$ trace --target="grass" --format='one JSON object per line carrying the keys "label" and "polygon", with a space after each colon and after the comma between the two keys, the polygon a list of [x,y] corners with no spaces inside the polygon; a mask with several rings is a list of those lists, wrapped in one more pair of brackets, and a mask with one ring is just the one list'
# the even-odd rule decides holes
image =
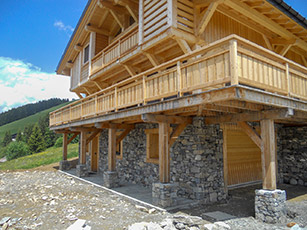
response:
{"label": "grass", "polygon": [[52,107],[46,110],[44,110],[35,114],[19,120],[0,126],[0,140],[2,140],[4,136],[6,131],[10,131],[12,135],[13,134],[17,133],[19,129],[20,130],[23,131],[25,126],[29,125],[34,124],[38,121],[40,117],[45,115],[61,107],[62,107],[71,102],[66,102],[68,103],[63,103],[63,104]]}
{"label": "grass", "polygon": [[[56,147],[51,147],[44,151],[36,154],[30,155],[16,159],[2,163],[0,163],[0,170],[9,170],[26,169],[30,169],[38,167],[44,165],[46,165],[58,162],[62,160],[62,147],[54,148]],[[68,147],[68,158],[78,157],[78,144],[69,144]]]}

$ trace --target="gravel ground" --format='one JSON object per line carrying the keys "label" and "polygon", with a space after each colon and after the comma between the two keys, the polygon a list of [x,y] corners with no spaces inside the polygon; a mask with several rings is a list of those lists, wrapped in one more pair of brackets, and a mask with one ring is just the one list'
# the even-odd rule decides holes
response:
{"label": "gravel ground", "polygon": [[[178,213],[169,213],[156,211],[148,214],[148,210],[144,210],[114,194],[55,171],[31,171],[7,172],[0,172],[0,222],[4,217],[9,217],[12,224],[8,229],[66,229],[78,219],[85,219],[87,225],[91,226],[93,230],[98,229],[126,229],[133,224],[142,222],[145,223],[153,222],[158,224],[161,228],[147,228],[150,229],[204,229],[204,224],[210,223],[198,217],[191,217],[185,213],[195,215],[195,213],[182,212]],[[224,222],[232,229],[257,229],[261,230],[278,229],[288,229],[285,224],[275,226],[261,223],[257,221],[252,217],[243,217]],[[300,228],[307,227],[307,200],[301,200],[296,202],[287,202],[289,213],[287,224],[292,221],[299,224]],[[214,229],[225,229],[225,226],[215,225]],[[139,228],[134,229],[147,229],[144,224]],[[170,223],[171,228],[167,228],[166,222]]]}
{"label": "gravel ground", "polygon": [[77,218],[87,220],[86,223],[94,229],[122,229],[133,223],[144,221],[148,222],[153,221],[160,221],[170,215],[167,213],[157,212],[150,214],[144,212],[139,209],[133,204],[122,199],[118,196],[111,193],[57,172],[47,171],[27,171],[23,172],[10,172],[6,173],[0,172],[0,220],[6,217],[10,217],[16,224],[12,225],[10,229],[65,229],[75,222]]}

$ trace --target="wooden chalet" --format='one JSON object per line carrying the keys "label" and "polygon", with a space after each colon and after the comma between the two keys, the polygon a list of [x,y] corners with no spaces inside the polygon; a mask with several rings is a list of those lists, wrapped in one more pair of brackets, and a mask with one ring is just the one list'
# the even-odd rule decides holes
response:
{"label": "wooden chalet", "polygon": [[[125,180],[152,187],[154,200],[161,206],[173,206],[176,195],[205,202],[212,202],[226,199],[228,187],[248,182],[262,181],[264,190],[275,190],[278,182],[286,182],[286,176],[297,177],[283,168],[283,160],[286,156],[282,148],[284,141],[291,139],[287,134],[296,132],[281,132],[287,129],[298,130],[300,138],[306,138],[307,110],[307,20],[281,0],[89,0],[59,63],[56,73],[71,77],[70,90],[80,96],[79,100],[50,113],[50,128],[64,135],[62,168],[67,167],[67,145],[75,136],[80,135],[80,157],[77,169],[80,177],[90,171],[97,171],[104,175],[105,185],[109,187],[118,186],[118,181]],[[307,179],[294,178],[299,182],[307,185]],[[169,189],[170,196],[162,196],[164,189]],[[75,134],[71,139],[66,139],[69,133]],[[302,152],[298,143],[297,151]],[[307,172],[305,165],[301,171]]]}

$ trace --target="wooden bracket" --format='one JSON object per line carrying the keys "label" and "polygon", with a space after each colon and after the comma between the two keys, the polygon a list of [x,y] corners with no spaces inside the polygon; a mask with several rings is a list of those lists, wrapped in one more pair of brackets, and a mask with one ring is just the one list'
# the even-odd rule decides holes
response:
{"label": "wooden bracket", "polygon": [[187,122],[189,123],[184,123],[177,125],[177,126],[174,130],[170,136],[169,140],[169,144],[168,147],[170,148],[174,143],[183,131],[188,124],[191,124],[191,122]]}

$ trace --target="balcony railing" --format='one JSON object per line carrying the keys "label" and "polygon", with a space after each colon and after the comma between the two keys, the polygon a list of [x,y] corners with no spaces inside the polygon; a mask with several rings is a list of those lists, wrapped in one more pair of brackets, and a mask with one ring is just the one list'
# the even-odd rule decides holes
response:
{"label": "balcony railing", "polygon": [[92,95],[50,113],[50,126],[54,126],[90,117],[101,115],[112,111],[137,105],[145,104],[149,101],[161,99],[171,96],[181,96],[186,92],[192,93],[196,90],[205,90],[222,87],[226,84],[236,85],[243,84],[280,94],[307,100],[307,68],[285,58],[249,41],[234,35],[232,35],[197,50],[156,67],[123,81]]}
{"label": "balcony railing", "polygon": [[98,71],[105,66],[115,61],[123,55],[124,55],[129,51],[137,47],[138,43],[138,27],[137,25],[132,27],[117,39],[104,49],[100,52],[92,59],[91,66],[91,74],[92,74]]}

